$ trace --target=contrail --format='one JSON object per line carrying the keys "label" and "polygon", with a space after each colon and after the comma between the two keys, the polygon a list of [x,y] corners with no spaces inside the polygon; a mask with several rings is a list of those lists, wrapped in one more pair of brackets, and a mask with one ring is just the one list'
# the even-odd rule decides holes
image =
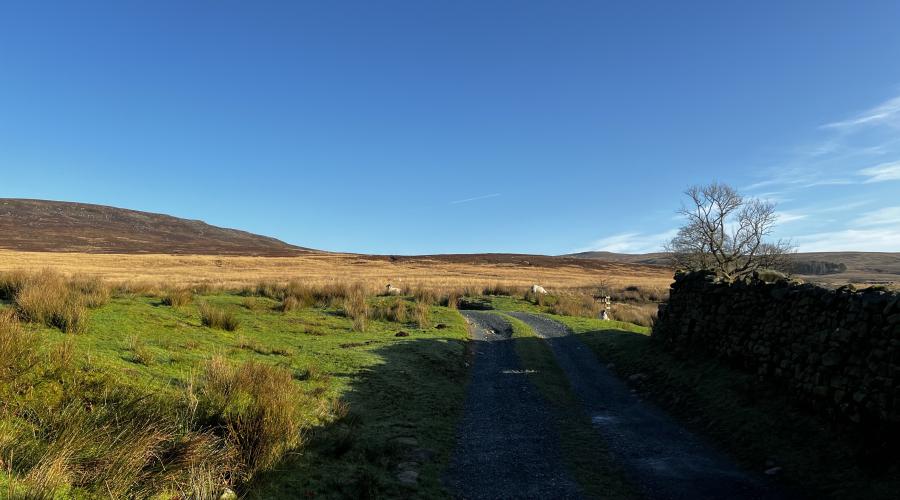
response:
{"label": "contrail", "polygon": [[485,199],[497,197],[501,196],[501,193],[492,193],[494,194],[489,194],[475,197],[451,201],[450,204],[458,204],[468,202]]}

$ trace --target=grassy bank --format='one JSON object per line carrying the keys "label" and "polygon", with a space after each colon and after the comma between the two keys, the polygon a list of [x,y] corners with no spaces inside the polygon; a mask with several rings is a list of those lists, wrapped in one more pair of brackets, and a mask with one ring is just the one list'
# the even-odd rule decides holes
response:
{"label": "grassy bank", "polygon": [[84,291],[66,284],[58,290],[59,310],[77,310],[77,329],[42,317],[29,317],[16,290],[6,290],[0,302],[0,461],[0,496],[107,498],[112,496],[215,498],[228,488],[256,498],[409,496],[444,497],[440,478],[454,441],[454,426],[461,410],[465,381],[465,323],[455,310],[410,298],[361,297],[363,301],[339,294],[286,308],[283,301],[255,294],[174,290],[151,294],[114,292],[91,303],[82,297]]}

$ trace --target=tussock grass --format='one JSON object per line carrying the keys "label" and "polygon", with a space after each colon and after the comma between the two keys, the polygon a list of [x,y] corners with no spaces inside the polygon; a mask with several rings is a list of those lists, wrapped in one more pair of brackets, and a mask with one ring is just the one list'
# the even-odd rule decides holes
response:
{"label": "tussock grass", "polygon": [[23,414],[29,417],[19,425],[4,422],[13,439],[0,442],[0,449],[19,494],[29,498],[58,498],[64,489],[73,486],[98,496],[120,498],[146,498],[166,492],[171,496],[211,498],[221,493],[223,484],[228,484],[236,462],[223,440],[210,431],[192,427],[189,414],[179,403],[144,395],[106,380],[84,380],[68,384],[60,399],[30,400]]}
{"label": "tussock grass", "polygon": [[68,278],[52,270],[46,270],[36,273],[29,273],[17,271],[0,274],[0,299],[11,301],[19,318],[24,321],[42,323],[69,333],[79,333],[86,330],[89,316],[87,308],[97,308],[107,303],[111,295],[111,289],[99,279],[80,276]]}
{"label": "tussock grass", "polygon": [[555,297],[556,301],[549,305],[548,311],[553,314],[569,316],[597,317],[604,307],[591,296],[587,294],[562,294]]}
{"label": "tussock grass", "polygon": [[301,404],[306,398],[293,382],[292,373],[285,369],[266,364],[251,362],[235,366],[217,355],[208,362],[196,390],[197,411],[200,420],[224,433],[226,442],[234,451],[238,460],[241,477],[246,480],[258,472],[270,468],[287,452],[301,444],[304,424]]}
{"label": "tussock grass", "polygon": [[13,301],[18,292],[22,289],[29,280],[30,274],[20,270],[16,270],[3,273],[0,273],[0,300]]}
{"label": "tussock grass", "polygon": [[423,329],[429,328],[432,326],[431,317],[430,305],[422,302],[417,302],[414,311],[414,317],[417,327]]}
{"label": "tussock grass", "polygon": [[109,302],[112,290],[109,286],[97,277],[90,277],[82,275],[76,275],[68,281],[68,287],[74,294],[78,296],[81,303],[88,308],[97,308],[102,306]]}
{"label": "tussock grass", "polygon": [[43,272],[37,275],[31,276],[16,293],[14,299],[14,305],[20,318],[26,321],[45,324],[59,329],[68,333],[80,333],[86,329],[88,317],[86,306],[79,296],[65,282],[60,275],[48,272]]}
{"label": "tussock grass", "polygon": [[610,315],[613,319],[647,327],[652,327],[657,317],[658,305],[654,303],[639,303],[635,304],[629,303],[617,303],[612,306]]}
{"label": "tussock grass", "polygon": [[[304,430],[310,423],[309,400],[295,384],[290,370],[260,363],[232,364],[220,357],[213,357],[203,368],[196,384],[189,383],[182,398],[158,397],[121,384],[113,378],[81,373],[60,382],[48,378],[42,383],[61,384],[58,398],[28,398],[12,406],[0,405],[0,457],[4,462],[13,498],[56,498],[73,486],[92,497],[135,498],[218,498],[226,487],[240,486],[302,444]],[[5,332],[21,332],[14,321],[6,317],[0,327],[0,339],[5,339]],[[131,339],[134,349],[140,340]]]}
{"label": "tussock grass", "polygon": [[409,314],[408,305],[406,301],[398,297],[391,298],[379,301],[371,308],[371,317],[377,320],[401,323],[406,323],[409,319]]}
{"label": "tussock grass", "polygon": [[174,307],[181,307],[190,304],[193,300],[193,294],[192,290],[185,288],[178,288],[174,289],[170,289],[165,292],[161,300],[163,305]]}
{"label": "tussock grass", "polygon": [[198,305],[198,310],[200,314],[201,324],[208,327],[229,331],[234,331],[238,329],[240,321],[236,314],[232,311],[228,309],[211,305],[205,302]]}
{"label": "tussock grass", "polygon": [[288,296],[284,298],[278,308],[283,312],[287,313],[301,308],[302,304],[300,300],[293,296]]}
{"label": "tussock grass", "polygon": [[368,328],[369,316],[369,308],[365,289],[361,286],[353,286],[347,290],[342,303],[342,309],[347,317],[351,318],[354,331],[363,332]]}
{"label": "tussock grass", "polygon": [[152,351],[140,337],[136,335],[131,335],[127,340],[127,347],[132,353],[132,360],[136,363],[148,366],[155,364],[156,358]]}
{"label": "tussock grass", "polygon": [[482,295],[507,296],[514,296],[522,293],[520,287],[516,287],[511,285],[498,282],[486,287],[482,291]]}
{"label": "tussock grass", "polygon": [[0,383],[0,395],[4,394],[5,390],[15,391],[18,387],[18,382],[29,375],[40,361],[37,335],[24,331],[14,313],[9,310],[0,310]]}
{"label": "tussock grass", "polygon": [[550,301],[550,296],[546,294],[535,293],[528,289],[523,295],[524,300],[538,306],[543,307],[548,305]]}

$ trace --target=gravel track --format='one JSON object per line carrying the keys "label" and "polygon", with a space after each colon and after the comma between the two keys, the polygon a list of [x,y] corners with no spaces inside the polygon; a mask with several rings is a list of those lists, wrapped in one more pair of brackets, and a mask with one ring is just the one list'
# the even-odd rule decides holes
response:
{"label": "gravel track", "polygon": [[492,498],[579,498],[581,494],[577,483],[571,478],[564,465],[552,415],[543,398],[527,379],[515,351],[509,324],[496,314],[473,311],[461,311],[470,324],[474,352],[472,372],[463,415],[457,434],[457,445],[444,481],[455,496],[468,499]]}
{"label": "gravel track", "polygon": [[529,325],[538,335],[547,341],[585,411],[589,414],[595,427],[607,443],[616,460],[622,465],[630,479],[644,496],[655,499],[765,499],[784,498],[761,479],[741,470],[729,460],[679,425],[670,417],[653,405],[642,401],[621,381],[599,362],[593,352],[563,325],[542,316],[526,313],[510,313]]}

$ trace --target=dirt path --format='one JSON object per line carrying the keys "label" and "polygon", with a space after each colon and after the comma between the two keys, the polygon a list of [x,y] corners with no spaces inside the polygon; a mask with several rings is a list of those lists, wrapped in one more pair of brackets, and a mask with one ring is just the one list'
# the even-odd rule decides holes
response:
{"label": "dirt path", "polygon": [[554,431],[554,422],[545,401],[525,376],[515,352],[509,325],[495,314],[463,310],[473,337],[474,363],[463,416],[458,432],[458,443],[445,480],[453,494],[465,499],[486,498],[579,498],[579,488],[564,467],[558,438]]}
{"label": "dirt path", "polygon": [[782,498],[758,479],[740,470],[726,458],[684,429],[655,406],[639,400],[626,385],[600,364],[592,351],[560,324],[541,316],[524,313],[510,314],[525,322],[541,337],[547,341],[585,411],[590,415],[594,425],[608,444],[616,460],[622,464],[631,480],[645,497],[664,499],[759,499]]}

